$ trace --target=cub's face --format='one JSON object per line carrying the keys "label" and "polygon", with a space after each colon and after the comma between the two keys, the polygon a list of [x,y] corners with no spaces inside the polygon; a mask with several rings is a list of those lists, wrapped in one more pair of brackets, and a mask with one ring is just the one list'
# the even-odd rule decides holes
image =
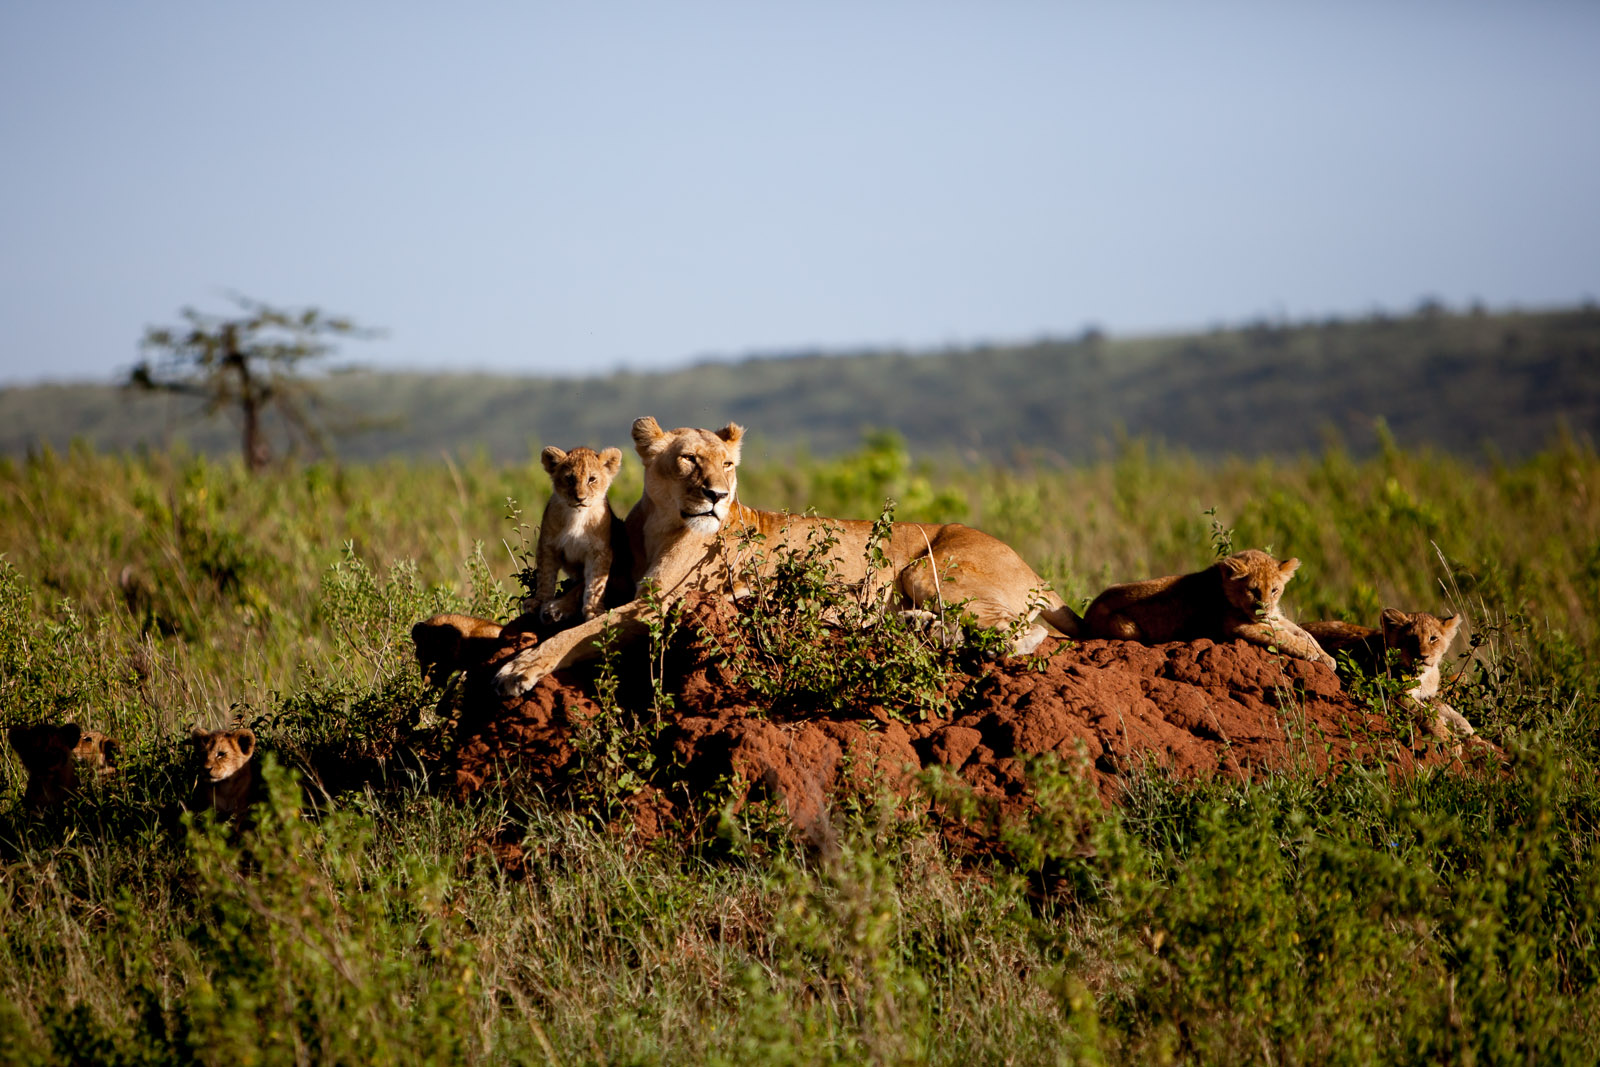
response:
{"label": "cub's face", "polygon": [[223,781],[242,771],[252,758],[255,748],[255,736],[250,729],[226,730],[207,732],[196,728],[191,735],[192,742],[202,758],[203,773],[209,781],[215,783]]}
{"label": "cub's face", "polygon": [[1459,628],[1460,618],[1455,615],[1442,619],[1424,612],[1407,613],[1392,608],[1383,610],[1381,620],[1386,648],[1397,650],[1402,666],[1424,670],[1437,667],[1442,660]]}
{"label": "cub's face", "polygon": [[121,745],[100,731],[82,729],[76,723],[58,724],[41,723],[28,726],[14,726],[8,732],[8,739],[27,769],[33,772],[50,772],[62,770],[73,763],[94,771],[113,771]]}
{"label": "cub's face", "polygon": [[604,499],[620,467],[622,455],[618,448],[610,448],[598,453],[588,447],[580,447],[567,452],[553,446],[544,448],[541,454],[542,465],[551,478],[554,492],[572,506],[581,508]]}
{"label": "cub's face", "polygon": [[1301,563],[1296,557],[1280,563],[1266,552],[1250,549],[1222,559],[1216,565],[1222,576],[1225,595],[1236,608],[1252,616],[1269,615],[1277,612],[1285,586]]}
{"label": "cub's face", "polygon": [[645,465],[645,491],[652,504],[664,514],[677,516],[688,529],[703,535],[715,534],[727,519],[735,495],[743,427],[731,423],[717,431],[688,428],[663,431],[653,417],[636,419],[632,429],[636,448]]}

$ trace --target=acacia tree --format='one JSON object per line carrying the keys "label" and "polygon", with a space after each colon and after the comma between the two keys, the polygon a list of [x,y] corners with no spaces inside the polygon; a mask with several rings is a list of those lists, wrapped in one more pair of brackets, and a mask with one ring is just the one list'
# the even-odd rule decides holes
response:
{"label": "acacia tree", "polygon": [[312,414],[320,403],[315,387],[301,376],[302,365],[324,358],[336,349],[332,337],[370,338],[379,334],[313,308],[291,312],[235,295],[243,314],[236,317],[208,315],[186,307],[180,312],[186,326],[147,328],[140,348],[155,355],[144,359],[130,372],[129,387],[203,397],[207,415],[236,407],[241,419],[243,457],[250,471],[259,472],[271,462],[273,452],[262,421],[267,411],[276,411],[292,441],[297,437],[320,451],[326,438]]}

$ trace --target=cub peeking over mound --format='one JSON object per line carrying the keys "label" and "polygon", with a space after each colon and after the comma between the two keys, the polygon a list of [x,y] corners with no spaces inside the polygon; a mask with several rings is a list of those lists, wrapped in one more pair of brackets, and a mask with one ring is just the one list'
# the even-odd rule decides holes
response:
{"label": "cub peeking over mound", "polygon": [[[543,449],[540,460],[552,479],[553,490],[542,516],[537,554],[534,593],[522,602],[523,613],[537,612],[541,622],[588,621],[606,609],[629,602],[633,592],[631,555],[625,525],[612,511],[606,494],[621,465],[621,450],[612,447],[598,453],[584,446],[568,452],[553,446]],[[558,581],[562,569],[575,578],[567,595],[556,600]]]}
{"label": "cub peeking over mound", "polygon": [[256,750],[256,737],[251,729],[206,731],[194,726],[191,732],[191,740],[202,759],[199,781],[190,807],[196,811],[212,808],[224,816],[235,817],[243,813],[255,799],[257,777],[253,760]]}
{"label": "cub peeking over mound", "polygon": [[121,747],[117,741],[98,731],[82,729],[77,723],[56,724],[40,723],[26,726],[12,726],[7,732],[8,740],[29,774],[23,797],[25,809],[36,812],[59,805],[78,789],[80,767],[103,777],[115,772],[115,763]]}
{"label": "cub peeking over mound", "polygon": [[411,630],[416,656],[424,681],[441,687],[454,672],[486,662],[500,647],[503,626],[492,621],[460,614],[445,613],[435,615],[414,625]]}
{"label": "cub peeking over mound", "polygon": [[1335,620],[1307,623],[1304,628],[1331,652],[1347,652],[1358,670],[1369,677],[1390,672],[1388,652],[1394,650],[1402,676],[1415,679],[1415,685],[1406,694],[1422,709],[1431,710],[1432,714],[1422,716],[1423,725],[1433,736],[1448,740],[1451,734],[1466,738],[1476,733],[1464,716],[1438,698],[1441,680],[1440,665],[1460,626],[1460,616],[1452,615],[1443,619],[1425,612],[1408,613],[1389,607],[1380,614],[1380,630]]}
{"label": "cub peeking over mound", "polygon": [[1095,598],[1083,616],[1084,637],[1133,640],[1148,644],[1204,638],[1216,640],[1241,639],[1263,646],[1274,646],[1288,654],[1334,667],[1334,661],[1315,639],[1280,613],[1279,602],[1285,586],[1300,565],[1298,558],[1280,562],[1264,551],[1249,549],[1224,558],[1203,571],[1111,586]]}

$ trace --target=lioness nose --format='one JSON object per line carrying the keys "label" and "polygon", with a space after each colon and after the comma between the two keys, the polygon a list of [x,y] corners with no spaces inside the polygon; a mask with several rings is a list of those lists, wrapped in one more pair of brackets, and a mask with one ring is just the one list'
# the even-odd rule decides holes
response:
{"label": "lioness nose", "polygon": [[721,491],[707,487],[702,489],[703,494],[709,503],[715,504],[728,495],[727,491]]}

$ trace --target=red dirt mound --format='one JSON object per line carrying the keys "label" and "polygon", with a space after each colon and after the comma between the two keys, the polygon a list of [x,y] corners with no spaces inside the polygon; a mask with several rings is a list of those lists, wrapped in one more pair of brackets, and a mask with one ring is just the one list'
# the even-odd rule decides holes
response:
{"label": "red dirt mound", "polygon": [[[1115,801],[1132,771],[1146,765],[1190,777],[1220,775],[1243,778],[1299,763],[1322,770],[1383,752],[1402,771],[1419,758],[1388,721],[1347,698],[1332,670],[1240,642],[1176,642],[1154,646],[1118,641],[1046,644],[1042,670],[1020,660],[1000,660],[952,688],[950,717],[906,724],[875,708],[849,714],[764,709],[724,671],[712,641],[691,638],[669,650],[663,683],[674,702],[654,740],[655,767],[670,768],[670,778],[637,799],[639,830],[651,835],[682,805],[717,788],[781,796],[802,834],[825,833],[829,803],[843,793],[884,788],[908,794],[917,771],[941,764],[1005,811],[1027,804],[1024,758],[1049,752],[1074,761],[1082,751],[1103,799]],[[553,795],[563,793],[577,767],[581,725],[599,713],[592,670],[561,672],[544,679],[521,700],[501,700],[492,687],[493,672],[516,648],[510,644],[500,657],[469,674],[455,766],[457,791],[468,795],[498,775],[516,773]],[[706,602],[694,605],[686,632],[726,633],[729,608]],[[624,673],[644,673],[643,661],[629,659]],[[627,707],[646,694],[624,696]]]}

